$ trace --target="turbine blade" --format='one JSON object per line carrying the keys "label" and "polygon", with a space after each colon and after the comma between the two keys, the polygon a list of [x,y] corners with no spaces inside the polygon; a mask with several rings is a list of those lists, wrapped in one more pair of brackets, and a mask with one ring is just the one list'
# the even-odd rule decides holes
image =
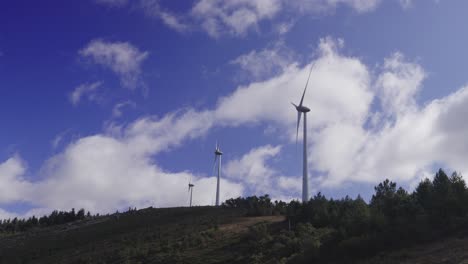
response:
{"label": "turbine blade", "polygon": [[308,77],[305,87],[301,100],[299,106],[302,106],[304,98],[308,85],[312,71],[314,67],[315,63],[314,62],[311,66]]}
{"label": "turbine blade", "polygon": [[297,109],[298,106],[295,104],[291,102],[292,105]]}

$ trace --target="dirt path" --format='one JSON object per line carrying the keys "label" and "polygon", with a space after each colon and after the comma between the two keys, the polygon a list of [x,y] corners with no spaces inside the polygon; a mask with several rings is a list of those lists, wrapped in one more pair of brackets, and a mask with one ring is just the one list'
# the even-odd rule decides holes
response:
{"label": "dirt path", "polygon": [[233,223],[225,224],[222,225],[218,228],[222,231],[238,233],[247,231],[249,226],[251,226],[261,222],[274,223],[281,222],[285,220],[285,216],[262,216],[260,217],[241,217],[236,219]]}

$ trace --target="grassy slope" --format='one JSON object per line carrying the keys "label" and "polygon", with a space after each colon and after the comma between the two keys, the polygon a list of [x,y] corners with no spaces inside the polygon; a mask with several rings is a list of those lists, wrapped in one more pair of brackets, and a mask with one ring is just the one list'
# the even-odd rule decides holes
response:
{"label": "grassy slope", "polygon": [[172,262],[185,263],[246,263],[246,256],[238,253],[249,250],[241,243],[249,226],[262,221],[275,222],[282,221],[283,217],[269,217],[251,218],[241,217],[245,212],[241,210],[205,207],[188,208],[146,209],[128,214],[122,214],[118,217],[114,216],[102,217],[97,219],[30,231],[25,233],[0,237],[0,263],[168,263]]}
{"label": "grassy slope", "polygon": [[[122,214],[118,217],[114,216],[107,216],[96,219],[42,229],[38,229],[18,234],[0,236],[0,263],[250,263],[250,245],[247,239],[249,227],[261,222],[273,223],[285,227],[281,216],[259,217],[243,217],[245,212],[241,210],[208,207],[190,208],[145,209],[129,214]],[[457,238],[451,238],[398,251],[382,253],[376,257],[359,262],[363,264],[430,263],[468,263],[468,239],[465,235]]]}
{"label": "grassy slope", "polygon": [[468,264],[468,237],[452,237],[435,242],[417,246],[402,250],[382,253],[375,257],[365,261],[362,261],[361,264],[437,264],[444,263],[449,264],[453,263],[462,264]]}

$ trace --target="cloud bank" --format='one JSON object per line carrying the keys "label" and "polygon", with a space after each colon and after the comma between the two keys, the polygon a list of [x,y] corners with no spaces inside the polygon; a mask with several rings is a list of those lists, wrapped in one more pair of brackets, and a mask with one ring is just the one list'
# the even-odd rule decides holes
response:
{"label": "cloud bank", "polygon": [[[179,32],[185,32],[197,30],[201,30],[211,37],[216,38],[223,36],[244,37],[250,32],[259,32],[261,23],[271,23],[279,34],[285,34],[292,26],[294,23],[290,19],[296,19],[301,16],[310,15],[324,15],[333,14],[336,9],[342,6],[349,8],[358,14],[370,12],[376,9],[382,1],[380,0],[298,0],[294,1],[280,0],[198,0],[194,1],[190,9],[178,14],[176,14],[162,7],[160,0],[140,0],[132,2],[133,8],[140,10],[150,17],[159,19],[167,26]],[[130,1],[122,0],[96,0],[100,4],[106,4],[112,7],[119,7],[130,6]],[[399,1],[403,8],[407,8],[411,5],[411,1]]]}
{"label": "cloud bank", "polygon": [[[404,57],[401,53],[390,54],[378,68],[369,68],[359,58],[342,55],[343,40],[323,37],[318,44],[316,58],[304,65],[293,61],[284,66],[284,70],[270,78],[237,87],[233,92],[220,98],[213,109],[192,109],[178,110],[161,117],[142,117],[128,124],[110,123],[102,133],[88,136],[73,141],[61,152],[48,159],[41,170],[41,180],[31,182],[24,178],[27,173],[26,163],[18,156],[14,156],[0,164],[0,204],[8,204],[20,201],[31,203],[34,208],[30,213],[82,207],[98,212],[115,210],[131,206],[172,206],[188,204],[187,179],[192,176],[195,185],[194,204],[211,204],[214,199],[215,178],[191,171],[165,171],[158,162],[158,154],[180,147],[183,142],[207,135],[215,127],[230,127],[250,125],[276,127],[283,145],[295,143],[295,111],[289,102],[299,100],[311,63],[315,65],[304,104],[311,108],[308,118],[309,140],[309,163],[311,182],[315,188],[335,188],[346,182],[376,183],[387,178],[403,183],[412,183],[427,175],[435,163],[464,172],[468,171],[464,158],[468,155],[468,143],[463,139],[468,132],[468,126],[461,118],[468,114],[468,86],[444,97],[419,104],[416,99],[427,75],[421,65]],[[273,189],[275,197],[288,197],[300,191],[301,181],[299,175],[283,175],[270,163],[274,159],[281,159],[282,145],[254,146],[249,152],[226,163],[222,185],[222,199]]]}

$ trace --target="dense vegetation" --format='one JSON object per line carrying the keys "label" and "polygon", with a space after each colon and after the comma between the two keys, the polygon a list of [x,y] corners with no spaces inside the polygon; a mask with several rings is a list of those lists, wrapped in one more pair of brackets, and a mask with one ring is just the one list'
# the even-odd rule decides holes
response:
{"label": "dense vegetation", "polygon": [[229,199],[220,207],[206,207],[130,210],[125,213],[102,216],[85,215],[84,211],[56,212],[38,219],[3,221],[1,227],[3,231],[0,235],[0,263],[217,263],[360,263],[382,263],[382,258],[375,262],[370,258],[377,254],[421,244],[452,235],[463,236],[468,233],[468,190],[462,177],[455,172],[450,176],[440,169],[432,180],[424,179],[411,194],[388,179],[377,185],[369,204],[359,196],[354,199],[347,197],[338,200],[326,198],[318,192],[308,203],[272,201],[268,195]]}
{"label": "dense vegetation", "polygon": [[[313,260],[318,262],[339,263],[355,261],[374,255],[379,252],[406,247],[419,243],[423,243],[452,234],[466,233],[468,229],[468,191],[465,183],[460,174],[454,173],[449,177],[443,170],[439,170],[432,181],[428,179],[423,180],[411,194],[391,181],[386,180],[375,187],[375,193],[368,205],[359,195],[355,200],[348,197],[340,200],[328,199],[319,193],[306,204],[293,201],[286,206],[286,213],[288,221],[293,225],[291,229],[270,232],[264,227],[256,227],[252,232],[256,240],[255,253],[259,264],[273,261],[289,261],[293,263],[308,263]],[[280,211],[284,208],[276,203],[269,206]],[[247,199],[236,204],[248,204]]]}
{"label": "dense vegetation", "polygon": [[[92,218],[89,210],[85,216],[85,210],[81,209],[76,213],[74,208],[69,212],[63,211],[59,211],[55,210],[48,216],[45,215],[39,218],[33,216],[27,219],[19,219],[15,217],[14,219],[8,219],[0,220],[0,233],[10,233],[23,232],[31,229],[37,227],[44,227],[65,224],[79,220],[90,219]],[[94,217],[99,217],[99,215],[95,215]]]}

